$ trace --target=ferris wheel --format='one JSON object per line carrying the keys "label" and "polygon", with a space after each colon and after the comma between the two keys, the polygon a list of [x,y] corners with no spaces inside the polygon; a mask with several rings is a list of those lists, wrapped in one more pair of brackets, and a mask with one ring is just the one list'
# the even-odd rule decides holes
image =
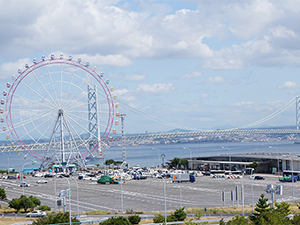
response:
{"label": "ferris wheel", "polygon": [[114,117],[114,108],[119,104],[114,104],[113,100],[116,100],[116,96],[112,95],[113,87],[108,87],[110,80],[105,80],[102,73],[98,74],[95,68],[91,68],[88,62],[83,63],[81,59],[73,60],[72,55],[65,59],[62,54],[56,58],[52,53],[48,60],[43,56],[41,62],[34,59],[32,65],[25,64],[24,70],[18,69],[18,76],[13,76],[12,84],[8,82],[6,86],[7,90],[3,91],[6,100],[2,99],[1,103],[4,107],[5,118],[0,118],[8,124],[2,127],[3,131],[9,131],[11,135],[20,147],[34,157],[42,161],[42,169],[51,164],[59,164],[63,165],[75,163],[81,166],[85,166],[85,159],[95,152],[100,150],[104,142],[108,137],[112,128]]}

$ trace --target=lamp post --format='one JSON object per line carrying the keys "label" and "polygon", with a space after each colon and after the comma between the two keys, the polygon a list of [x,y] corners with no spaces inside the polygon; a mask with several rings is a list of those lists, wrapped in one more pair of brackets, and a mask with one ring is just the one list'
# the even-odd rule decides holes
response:
{"label": "lamp post", "polygon": [[24,195],[24,185],[23,174],[24,166],[30,163],[32,163],[33,166],[36,162],[34,159],[32,162],[25,162],[27,163],[23,164],[22,169],[22,174],[19,175],[22,176],[22,195]]}
{"label": "lamp post", "polygon": [[181,180],[182,182],[181,177],[181,173],[179,174],[180,176],[180,208],[182,208],[182,198],[181,185]]}
{"label": "lamp post", "polygon": [[188,149],[190,152],[190,170],[192,170],[192,150],[189,148],[183,147],[183,149]]}
{"label": "lamp post", "polygon": [[292,180],[292,192],[293,204],[294,202],[294,182],[293,167],[293,161],[291,157],[287,156],[286,156],[289,160],[290,158],[292,169],[292,178],[291,176]]}
{"label": "lamp post", "polygon": [[10,153],[8,153],[8,165],[7,174],[9,174],[9,159]]}
{"label": "lamp post", "polygon": [[269,146],[270,150],[271,148],[275,148],[277,151],[277,167],[278,179],[279,177],[279,151],[277,147]]}
{"label": "lamp post", "polygon": [[160,150],[157,148],[152,148],[152,150],[157,150],[158,152],[158,163],[160,166]]}
{"label": "lamp post", "polygon": [[229,162],[230,172],[231,170],[231,152],[230,148],[222,146],[223,150],[224,148],[229,150]]}
{"label": "lamp post", "polygon": [[123,213],[123,199],[122,186],[122,174],[121,174],[120,178],[121,186],[120,184],[121,190],[121,213]]}
{"label": "lamp post", "polygon": [[[68,193],[69,199],[69,224],[72,225],[71,220],[71,201],[70,196],[71,198],[71,193]],[[71,192],[70,186],[70,183],[68,179],[66,177],[62,176],[62,178],[66,179],[68,183],[68,188]]]}
{"label": "lamp post", "polygon": [[77,218],[79,215],[79,203],[78,190],[78,183],[74,177],[70,177],[75,181],[77,193]]}
{"label": "lamp post", "polygon": [[253,170],[254,170],[252,167],[251,172],[251,198],[252,210],[252,214],[254,212],[253,197],[253,178],[254,180],[253,174]]}
{"label": "lamp post", "polygon": [[165,178],[162,178],[164,183],[164,223],[166,224],[167,223],[166,212],[166,191],[165,182]]}

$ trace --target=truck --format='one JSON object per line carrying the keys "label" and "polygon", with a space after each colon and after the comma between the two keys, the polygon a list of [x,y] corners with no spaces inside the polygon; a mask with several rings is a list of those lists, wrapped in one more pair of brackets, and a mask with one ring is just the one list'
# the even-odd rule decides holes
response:
{"label": "truck", "polygon": [[172,174],[172,182],[193,182],[191,183],[195,182],[195,176],[191,174],[185,173],[175,173],[177,174]]}

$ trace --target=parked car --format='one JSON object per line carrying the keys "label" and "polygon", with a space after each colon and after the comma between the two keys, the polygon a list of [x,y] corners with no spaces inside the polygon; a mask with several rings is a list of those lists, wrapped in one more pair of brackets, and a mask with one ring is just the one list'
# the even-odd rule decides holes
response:
{"label": "parked car", "polygon": [[20,184],[20,187],[29,187],[30,185],[31,184],[27,183],[24,182]]}
{"label": "parked car", "polygon": [[[19,174],[17,178],[20,179],[20,175]],[[24,174],[23,176],[24,180],[26,177]]]}
{"label": "parked car", "polygon": [[45,173],[44,178],[52,178],[56,175],[52,174],[46,174]]}
{"label": "parked car", "polygon": [[41,210],[35,210],[31,212],[26,214],[26,217],[42,217],[47,216],[47,214]]}
{"label": "parked car", "polygon": [[43,177],[45,175],[42,173],[37,173],[32,175],[35,177]]}
{"label": "parked car", "polygon": [[49,182],[46,180],[39,180],[37,181],[36,182],[36,183],[40,184],[44,184]]}
{"label": "parked car", "polygon": [[7,179],[17,179],[16,176],[11,176],[9,175]]}
{"label": "parked car", "polygon": [[264,180],[266,179],[262,176],[256,176],[255,175],[254,180]]}

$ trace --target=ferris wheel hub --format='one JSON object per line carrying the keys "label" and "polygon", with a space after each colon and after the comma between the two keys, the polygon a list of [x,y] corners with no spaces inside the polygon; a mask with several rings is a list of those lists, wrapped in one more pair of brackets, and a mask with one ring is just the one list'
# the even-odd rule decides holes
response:
{"label": "ferris wheel hub", "polygon": [[58,115],[61,116],[63,115],[63,109],[59,109],[58,111]]}

